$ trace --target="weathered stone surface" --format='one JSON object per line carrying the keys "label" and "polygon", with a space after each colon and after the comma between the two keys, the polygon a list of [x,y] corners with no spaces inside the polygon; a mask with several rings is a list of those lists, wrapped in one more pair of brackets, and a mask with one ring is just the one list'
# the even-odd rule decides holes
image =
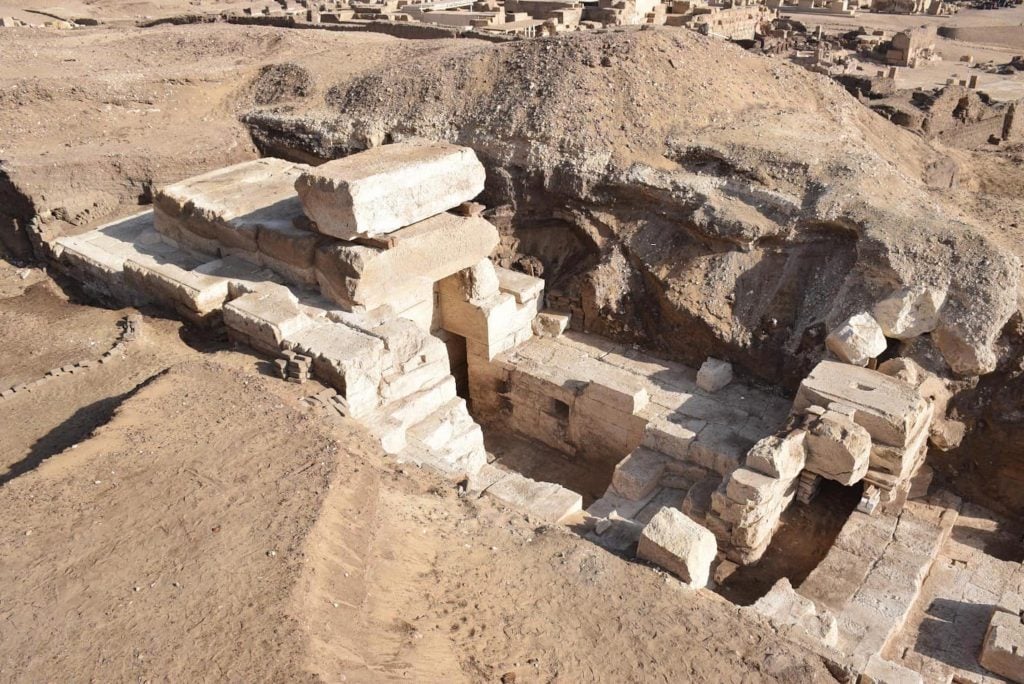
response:
{"label": "weathered stone surface", "polygon": [[632,500],[640,500],[651,494],[658,485],[665,469],[668,458],[663,454],[641,447],[634,451],[617,465],[613,473],[612,485],[616,492]]}
{"label": "weathered stone surface", "polygon": [[855,409],[854,420],[868,430],[874,442],[904,447],[915,434],[915,430],[928,411],[927,403],[912,386],[898,379],[870,370],[830,361],[823,361],[817,365],[801,384],[793,403],[794,412],[804,413],[813,405],[827,407],[836,402]]}
{"label": "weathered stone surface", "polygon": [[336,241],[319,245],[315,259],[317,279],[324,295],[342,305],[361,306],[371,309],[388,304],[402,291],[419,290],[478,263],[488,255],[498,243],[497,229],[484,219],[461,217],[450,214],[442,214],[427,219],[394,233],[392,247],[384,249]]}
{"label": "weathered stone surface", "polygon": [[834,645],[838,638],[838,629],[835,617],[827,610],[819,611],[811,600],[797,593],[793,588],[788,578],[783,577],[776,582],[768,593],[756,601],[751,609],[765,616],[778,627],[786,626],[798,628],[815,640],[829,646]]}
{"label": "weathered stone surface", "polygon": [[484,189],[485,172],[472,149],[441,143],[409,142],[381,146],[309,169],[294,183],[305,212],[319,232],[345,240],[390,233],[441,213],[475,197]]}
{"label": "weathered stone surface", "polygon": [[717,546],[713,534],[678,510],[670,507],[663,507],[643,529],[637,552],[638,556],[660,566],[676,575],[691,588],[701,588],[706,586],[710,576],[710,568],[717,552]]}
{"label": "weathered stone surface", "polygon": [[258,342],[265,349],[279,350],[284,339],[313,324],[313,320],[304,314],[298,304],[297,298],[286,287],[279,285],[270,285],[257,292],[248,293],[225,304],[223,313],[225,325],[230,329],[235,330]]}
{"label": "weathered stone surface", "polygon": [[875,305],[873,312],[875,319],[887,337],[903,340],[909,339],[934,330],[939,324],[939,311],[945,299],[945,291],[923,286],[910,286],[899,290]]}
{"label": "weathered stone surface", "polygon": [[241,163],[187,179],[158,189],[154,197],[157,220],[156,229],[174,239],[181,238],[180,230],[207,240],[213,240],[221,249],[238,250],[254,253],[258,251],[257,238],[259,230],[291,229],[294,217],[301,216],[301,208],[295,196],[294,183],[307,166],[273,158],[265,158]]}
{"label": "weathered stone surface", "polygon": [[579,494],[553,483],[547,482],[538,482],[516,473],[511,473],[499,480],[486,489],[485,493],[515,509],[550,523],[558,523],[582,511],[582,498]]}
{"label": "weathered stone surface", "polygon": [[725,361],[709,357],[702,365],[697,374],[696,380],[697,386],[709,393],[714,393],[722,389],[732,381],[733,376],[732,365]]}
{"label": "weathered stone surface", "polygon": [[538,298],[543,292],[545,283],[543,279],[501,267],[495,268],[500,290],[513,295],[519,304]]}
{"label": "weathered stone surface", "polygon": [[860,684],[923,684],[924,680],[920,674],[900,665],[885,660],[879,655],[872,655],[868,660],[859,680]]}
{"label": "weathered stone surface", "polygon": [[460,282],[463,288],[463,295],[468,300],[489,298],[498,293],[500,284],[496,270],[492,262],[486,258],[458,273]]}
{"label": "weathered stone surface", "polygon": [[806,453],[806,468],[812,472],[845,485],[850,485],[863,479],[869,468],[871,456],[871,437],[868,431],[848,417],[830,410],[813,422],[809,427],[805,441]]}
{"label": "weathered stone surface", "polygon": [[563,334],[568,327],[571,319],[570,315],[549,311],[541,311],[534,320],[533,325],[534,334],[540,337],[554,338]]}
{"label": "weathered stone surface", "polygon": [[869,313],[860,313],[850,318],[830,333],[826,339],[826,347],[843,362],[858,366],[866,366],[869,360],[876,357],[885,351],[887,345],[883,331],[875,319]]}
{"label": "weathered stone surface", "polygon": [[778,500],[786,491],[789,487],[789,482],[765,475],[748,468],[737,468],[729,477],[726,484],[726,495],[733,501],[740,503],[762,504]]}
{"label": "weathered stone surface", "polygon": [[988,670],[1004,677],[1013,682],[1024,683],[1024,624],[1020,615],[1014,615],[997,609],[993,614],[986,633],[978,661]]}
{"label": "weathered stone surface", "polygon": [[805,442],[806,434],[805,430],[796,430],[784,436],[772,435],[764,438],[755,444],[747,454],[745,463],[746,467],[778,479],[791,479],[797,477],[806,464]]}

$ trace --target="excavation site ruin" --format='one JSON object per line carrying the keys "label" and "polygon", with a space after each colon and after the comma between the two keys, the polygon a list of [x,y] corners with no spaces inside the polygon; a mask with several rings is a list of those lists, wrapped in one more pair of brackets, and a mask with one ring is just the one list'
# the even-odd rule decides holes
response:
{"label": "excavation site ruin", "polygon": [[1024,682],[1024,114],[1024,7],[1015,2],[530,0],[297,2],[0,0],[0,682],[833,682],[872,684]]}

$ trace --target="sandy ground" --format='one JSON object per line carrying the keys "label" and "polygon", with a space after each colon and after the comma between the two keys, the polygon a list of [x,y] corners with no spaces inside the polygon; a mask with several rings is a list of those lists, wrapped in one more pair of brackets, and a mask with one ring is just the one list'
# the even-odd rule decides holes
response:
{"label": "sandy ground", "polygon": [[[0,545],[0,680],[13,681],[97,680],[102,681],[600,681],[832,681],[824,666],[710,592],[691,593],[657,570],[607,553],[564,528],[541,526],[486,499],[466,499],[455,488],[413,468],[394,466],[353,423],[329,417],[299,400],[318,389],[315,383],[297,386],[271,379],[264,360],[191,333],[176,322],[146,316],[142,338],[130,344],[124,357],[80,374],[66,375],[0,402],[0,422],[6,427],[0,455]],[[0,269],[5,348],[30,349],[52,330],[61,332],[43,355],[2,356],[0,378],[21,380],[88,356],[111,340],[122,312],[75,304],[36,271],[25,278],[6,263]]]}

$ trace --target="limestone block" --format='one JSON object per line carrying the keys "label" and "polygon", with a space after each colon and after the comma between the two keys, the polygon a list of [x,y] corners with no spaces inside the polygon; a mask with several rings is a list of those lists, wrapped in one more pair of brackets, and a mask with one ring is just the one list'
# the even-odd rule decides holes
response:
{"label": "limestone block", "polygon": [[805,441],[807,470],[845,485],[850,485],[863,479],[869,467],[871,458],[871,437],[867,430],[849,418],[834,411],[827,411],[824,415],[815,420],[809,427]]}
{"label": "limestone block", "polygon": [[885,660],[879,655],[875,654],[870,656],[858,682],[862,684],[923,684],[924,680],[920,674],[903,666]]}
{"label": "limestone block", "polygon": [[795,626],[817,641],[830,646],[835,645],[838,638],[838,629],[835,617],[827,610],[819,612],[813,601],[798,594],[793,588],[788,578],[783,577],[775,583],[769,592],[752,605],[752,610],[765,616],[776,626]]}
{"label": "limestone block", "polygon": [[612,458],[621,459],[639,446],[642,440],[645,421],[641,418],[614,408],[603,402],[594,400],[584,393],[572,405],[569,417],[569,432],[571,442],[582,452],[593,458]]}
{"label": "limestone block", "polygon": [[500,290],[514,296],[517,303],[521,304],[538,298],[542,294],[545,284],[543,279],[531,276],[505,268],[495,267],[498,282]]}
{"label": "limestone block", "polygon": [[485,492],[505,504],[528,515],[550,523],[558,523],[582,511],[582,498],[579,494],[553,483],[547,482],[538,482],[516,473],[509,473],[509,475],[490,486]]}
{"label": "limestone block", "polygon": [[[600,378],[589,381],[582,391],[582,396],[588,399],[629,415],[636,415],[647,405],[649,398],[646,389],[639,380],[632,378],[625,378],[629,383],[619,383],[614,379]],[[612,382],[616,384],[604,384],[604,382]]]}
{"label": "limestone block", "polygon": [[381,146],[309,169],[294,183],[305,213],[315,224],[318,231],[344,240],[390,233],[453,208],[483,192],[485,171],[472,149],[441,143],[405,142]]}
{"label": "limestone block", "polygon": [[869,360],[884,352],[887,346],[884,333],[875,319],[869,313],[860,313],[850,318],[830,333],[826,339],[826,347],[843,362],[858,366],[866,366]]}
{"label": "limestone block", "polygon": [[688,455],[691,444],[698,434],[706,425],[705,421],[674,413],[653,415],[649,418],[643,436],[642,445],[649,448],[671,456],[679,460],[686,460]]}
{"label": "limestone block", "polygon": [[817,365],[801,384],[793,403],[793,413],[803,413],[814,405],[826,407],[835,402],[855,409],[854,420],[868,430],[873,441],[896,446],[905,446],[914,435],[915,429],[929,410],[927,403],[912,386],[898,379],[867,369],[863,369],[836,362],[824,361]]}
{"label": "limestone block", "polygon": [[497,230],[484,219],[442,214],[424,220],[392,234],[393,244],[387,249],[336,241],[323,243],[318,246],[315,258],[317,278],[324,295],[340,304],[348,306],[358,305],[370,309],[391,303],[399,293],[411,290],[418,291],[479,262],[491,252],[498,242]]}
{"label": "limestone block", "polygon": [[[295,196],[294,183],[307,166],[272,158],[262,158],[219,169],[158,189],[154,196],[154,207],[162,214],[156,228],[164,233],[171,226],[215,242],[223,248],[257,252],[257,234],[262,227],[290,227],[296,217],[302,217],[301,207]],[[167,234],[174,237],[172,228]]]}
{"label": "limestone block", "polygon": [[432,385],[450,373],[450,368],[446,358],[428,363],[422,364],[411,370],[397,369],[384,374],[380,387],[380,396],[385,403],[403,398]]}
{"label": "limestone block", "polygon": [[632,500],[641,500],[648,496],[657,488],[666,468],[667,457],[663,454],[640,447],[616,465],[612,479],[612,485],[615,491],[625,497]]}
{"label": "limestone block", "polygon": [[229,279],[198,273],[194,270],[183,268],[173,263],[162,262],[149,258],[134,258],[126,261],[124,265],[124,275],[126,285],[145,292],[155,301],[183,312],[190,312],[202,317],[220,308],[229,296]]}
{"label": "limestone block", "polygon": [[464,299],[468,300],[489,298],[498,293],[500,284],[496,269],[490,259],[483,259],[476,264],[458,273],[459,280],[462,287]]}
{"label": "limestone block", "polygon": [[745,463],[746,467],[778,479],[793,479],[804,469],[806,461],[806,454],[804,444],[806,434],[805,430],[795,430],[784,436],[772,435],[764,438],[757,442],[747,454]]}
{"label": "limestone block", "polygon": [[939,323],[939,312],[945,299],[945,291],[918,285],[903,288],[876,304],[873,311],[874,317],[886,336],[895,339],[906,340],[933,331]]}
{"label": "limestone block", "polygon": [[266,257],[270,257],[267,264],[282,263],[300,270],[314,269],[316,248],[326,239],[312,231],[296,227],[290,223],[280,222],[273,223],[267,222],[258,226],[256,239],[259,252]]}
{"label": "limestone block", "polygon": [[420,423],[457,397],[455,380],[451,375],[447,375],[435,384],[389,405],[369,416],[364,422],[369,425],[376,422],[393,424],[405,429]]}
{"label": "limestone block", "polygon": [[952,371],[961,376],[972,376],[988,374],[996,369],[998,360],[993,348],[994,336],[990,334],[986,336],[971,325],[972,321],[941,321],[930,337]]}
{"label": "limestone block", "polygon": [[313,370],[318,379],[335,388],[347,401],[351,416],[358,417],[367,414],[380,405],[378,390],[382,378],[385,350],[383,340],[343,324],[326,321],[317,321],[312,325],[284,338],[284,347],[313,358]]}
{"label": "limestone block", "polygon": [[762,504],[780,500],[785,496],[790,483],[786,481],[767,476],[748,468],[737,468],[727,479],[725,492],[730,500],[740,503]]}
{"label": "limestone block", "polygon": [[701,588],[707,585],[710,575],[710,568],[717,552],[717,545],[713,534],[677,509],[663,506],[643,529],[637,551],[637,555],[673,573],[691,588]]}
{"label": "limestone block", "polygon": [[733,425],[714,422],[710,422],[698,434],[690,446],[688,459],[723,476],[728,474],[741,465],[756,440],[745,436]]}
{"label": "limestone block", "polygon": [[247,294],[226,303],[223,314],[225,325],[257,341],[265,349],[279,350],[284,339],[313,324],[313,320],[302,311],[295,296],[286,287],[278,285]]}
{"label": "limestone block", "polygon": [[539,337],[556,338],[562,335],[568,327],[571,318],[569,314],[564,314],[548,311],[541,311],[534,320],[533,325],[534,334]]}
{"label": "limestone block", "polygon": [[725,361],[709,357],[703,363],[697,374],[696,380],[697,386],[709,393],[714,393],[722,389],[732,381],[733,375],[732,365]]}

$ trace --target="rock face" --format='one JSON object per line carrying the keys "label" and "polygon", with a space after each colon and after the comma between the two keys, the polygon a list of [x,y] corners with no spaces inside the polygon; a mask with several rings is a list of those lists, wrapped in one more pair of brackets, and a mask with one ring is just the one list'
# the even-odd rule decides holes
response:
{"label": "rock face", "polygon": [[318,232],[345,240],[385,234],[431,217],[474,198],[484,189],[485,170],[471,149],[443,143],[423,144],[398,143],[369,150],[364,154],[332,161],[304,172],[294,184],[306,215],[313,221]]}
{"label": "rock face", "polygon": [[[905,288],[922,284],[946,295],[935,330],[919,338],[959,374],[986,372],[996,366],[999,336],[1017,307],[1021,260],[989,239],[985,228],[929,190],[929,167],[949,161],[917,137],[878,118],[839,87],[799,69],[750,56],[735,47],[688,32],[649,30],[606,34],[579,34],[499,46],[480,46],[382,69],[336,85],[327,95],[328,113],[255,111],[244,117],[260,147],[331,159],[388,141],[420,137],[472,146],[489,173],[483,198],[505,236],[497,256],[502,265],[525,264],[547,280],[549,299],[572,313],[572,327],[658,348],[692,365],[725,355],[752,374],[793,387],[824,354],[825,333]],[[918,331],[925,306],[913,305],[893,322],[899,336]]]}
{"label": "rock face", "polygon": [[701,588],[707,585],[710,575],[710,566],[717,552],[717,545],[713,534],[677,509],[664,506],[643,529],[638,548],[638,556],[669,570],[692,588]]}

